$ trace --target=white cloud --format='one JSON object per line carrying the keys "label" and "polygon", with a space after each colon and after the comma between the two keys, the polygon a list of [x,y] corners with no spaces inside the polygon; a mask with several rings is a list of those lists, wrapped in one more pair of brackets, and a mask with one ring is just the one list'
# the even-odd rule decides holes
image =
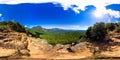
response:
{"label": "white cloud", "polygon": [[110,16],[114,16],[116,18],[120,18],[120,12],[118,11],[116,11],[109,9],[108,8],[107,12]]}
{"label": "white cloud", "polygon": [[[50,2],[54,4],[58,4],[58,3],[62,5],[60,6],[62,6],[64,10],[68,10],[68,8],[70,8],[77,13],[80,13],[80,10],[83,10],[83,12],[86,8],[86,6],[93,5],[95,8],[96,6],[96,9],[97,13],[95,13],[96,15],[99,14],[100,16],[103,15],[108,14],[116,18],[120,18],[120,11],[115,11],[110,9],[106,9],[107,4],[108,5],[115,4],[120,4],[120,0],[0,0],[0,4],[13,4],[28,3],[46,3]],[[73,5],[76,5],[78,7],[73,7]]]}
{"label": "white cloud", "polygon": [[0,14],[0,18],[2,16],[1,12]]}

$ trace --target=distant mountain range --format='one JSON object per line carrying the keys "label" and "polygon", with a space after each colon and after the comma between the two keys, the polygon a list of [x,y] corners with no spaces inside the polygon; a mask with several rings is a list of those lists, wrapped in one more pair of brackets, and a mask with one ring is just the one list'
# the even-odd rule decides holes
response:
{"label": "distant mountain range", "polygon": [[58,33],[71,32],[86,32],[86,30],[68,30],[57,28],[53,28],[51,29],[46,29],[50,32]]}
{"label": "distant mountain range", "polygon": [[40,26],[36,26],[29,29],[37,32],[38,32],[42,33],[40,32],[45,33],[59,33],[72,32],[86,32],[86,30],[68,30],[57,28],[47,29],[43,28]]}

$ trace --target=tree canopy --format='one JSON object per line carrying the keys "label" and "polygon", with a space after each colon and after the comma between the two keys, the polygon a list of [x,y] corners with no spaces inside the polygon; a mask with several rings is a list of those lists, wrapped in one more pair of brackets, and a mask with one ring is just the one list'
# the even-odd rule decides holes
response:
{"label": "tree canopy", "polygon": [[91,41],[104,41],[104,39],[106,35],[109,31],[111,31],[115,30],[116,32],[120,32],[120,23],[108,23],[101,22],[97,23],[87,29],[86,33],[86,37]]}

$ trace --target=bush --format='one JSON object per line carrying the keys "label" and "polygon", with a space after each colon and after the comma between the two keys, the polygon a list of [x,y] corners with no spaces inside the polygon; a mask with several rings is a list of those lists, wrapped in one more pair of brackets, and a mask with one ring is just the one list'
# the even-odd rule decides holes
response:
{"label": "bush", "polygon": [[120,23],[115,23],[115,31],[120,32]]}
{"label": "bush", "polygon": [[0,27],[2,28],[9,29],[19,32],[25,32],[26,34],[26,28],[23,26],[18,22],[8,21],[9,22],[6,21],[2,21],[4,22],[0,22]]}
{"label": "bush", "polygon": [[115,28],[115,24],[113,23],[106,23],[106,27],[107,31],[113,31]]}
{"label": "bush", "polygon": [[12,29],[18,32],[26,32],[26,31],[25,27],[21,25],[21,24],[17,22],[18,23],[16,23],[12,25]]}
{"label": "bush", "polygon": [[40,38],[40,34],[41,35],[44,33],[37,32],[33,30],[29,29],[27,31],[28,34],[32,35],[32,37]]}
{"label": "bush", "polygon": [[88,28],[86,32],[86,34],[87,38],[88,38],[92,41],[103,41],[105,37],[105,36],[107,33],[106,26],[105,28],[105,23],[102,22],[94,24],[94,26]]}

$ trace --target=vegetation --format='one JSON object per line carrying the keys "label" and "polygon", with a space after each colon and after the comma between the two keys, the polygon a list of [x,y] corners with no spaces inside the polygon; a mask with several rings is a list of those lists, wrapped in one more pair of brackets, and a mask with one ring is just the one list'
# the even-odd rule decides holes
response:
{"label": "vegetation", "polygon": [[120,22],[118,23],[113,24],[115,25],[115,30],[116,32],[120,32]]}
{"label": "vegetation", "polygon": [[32,35],[34,37],[41,38],[47,40],[48,42],[49,43],[53,45],[58,44],[67,44],[76,43],[84,41],[86,41],[85,33],[86,32],[82,30],[78,31],[68,30],[64,30],[56,28],[52,29],[45,29],[39,26],[37,26],[30,29],[27,29],[28,33]]}
{"label": "vegetation", "polygon": [[115,24],[113,23],[106,23],[106,27],[107,31],[113,31],[115,28]]}
{"label": "vegetation", "polygon": [[84,41],[81,39],[84,39],[85,42],[85,39],[83,37],[85,36],[85,33],[81,32],[67,32],[65,33],[58,33],[54,34],[56,33],[52,34],[46,34],[41,36],[41,38],[42,38],[48,41],[48,43],[53,44],[51,45],[60,44],[65,44],[78,43]]}
{"label": "vegetation", "polygon": [[7,29],[11,29],[18,32],[26,32],[26,28],[18,22],[8,21],[9,22],[6,21],[2,21],[4,22],[0,22],[0,28]]}
{"label": "vegetation", "polygon": [[40,38],[40,36],[47,33],[46,30],[47,29],[45,29],[40,26],[34,26],[36,27],[28,28],[27,27],[27,32],[34,37],[39,38]]}
{"label": "vegetation", "polygon": [[100,22],[95,24],[94,25],[94,26],[89,27],[86,32],[86,36],[89,40],[93,42],[97,42],[104,41],[104,39],[106,35],[109,31],[113,31],[113,30],[117,32],[120,32],[120,23],[106,23]]}
{"label": "vegetation", "polygon": [[105,28],[105,23],[102,22],[94,24],[94,26],[93,27],[89,27],[86,33],[87,38],[88,38],[93,41],[100,41],[104,39],[106,34],[107,34],[106,27]]}
{"label": "vegetation", "polygon": [[27,29],[28,34],[32,35],[33,37],[40,38],[40,35],[44,34],[42,32],[38,32],[31,29]]}

